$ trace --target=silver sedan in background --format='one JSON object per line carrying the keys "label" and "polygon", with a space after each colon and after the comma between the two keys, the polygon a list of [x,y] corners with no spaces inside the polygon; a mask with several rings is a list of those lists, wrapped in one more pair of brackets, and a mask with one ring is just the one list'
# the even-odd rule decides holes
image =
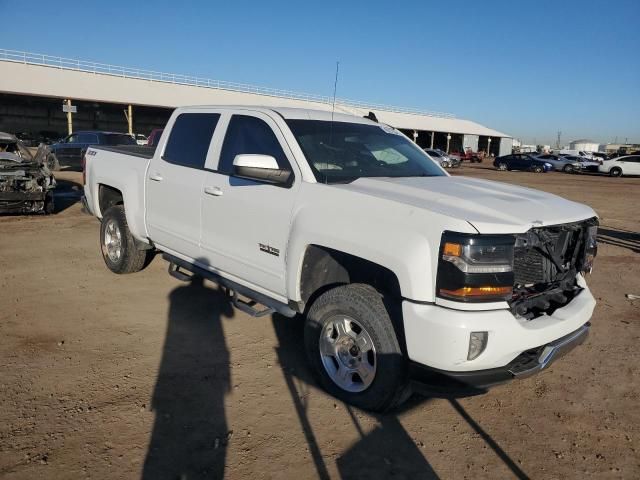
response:
{"label": "silver sedan in background", "polygon": [[566,173],[571,173],[580,172],[582,169],[582,163],[577,160],[553,154],[541,154],[534,157],[538,159],[549,163],[553,165],[556,171],[562,171]]}
{"label": "silver sedan in background", "polygon": [[455,157],[451,157],[441,150],[437,149],[430,149],[428,148],[423,150],[436,161],[440,163],[443,168],[456,168],[460,166],[460,159]]}

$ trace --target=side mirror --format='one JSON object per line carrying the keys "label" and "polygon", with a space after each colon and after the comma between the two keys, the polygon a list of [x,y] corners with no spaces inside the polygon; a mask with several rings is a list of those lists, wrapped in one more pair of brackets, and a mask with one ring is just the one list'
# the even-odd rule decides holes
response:
{"label": "side mirror", "polygon": [[242,178],[275,184],[285,184],[289,181],[292,172],[289,170],[280,169],[275,158],[269,155],[255,154],[239,154],[234,158],[233,165],[234,175]]}

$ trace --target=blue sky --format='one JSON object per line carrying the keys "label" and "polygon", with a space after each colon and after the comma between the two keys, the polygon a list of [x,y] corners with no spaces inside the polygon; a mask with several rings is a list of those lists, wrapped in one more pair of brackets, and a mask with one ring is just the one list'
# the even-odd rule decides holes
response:
{"label": "blue sky", "polygon": [[447,112],[473,120],[531,142],[554,143],[557,131],[561,129],[563,141],[586,137],[602,142],[632,140],[640,143],[640,0],[606,1],[576,0],[417,2],[338,1],[292,2],[203,1],[101,2],[0,0],[0,12],[9,12],[0,31],[0,48],[21,50],[295,90],[331,95],[336,61],[340,61],[338,97]]}

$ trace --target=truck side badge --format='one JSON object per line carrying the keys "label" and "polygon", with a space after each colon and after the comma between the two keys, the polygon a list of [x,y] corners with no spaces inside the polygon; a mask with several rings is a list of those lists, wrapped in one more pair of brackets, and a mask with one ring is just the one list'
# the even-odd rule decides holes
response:
{"label": "truck side badge", "polygon": [[259,247],[260,251],[279,257],[280,253],[279,249],[270,246],[265,244],[259,243]]}

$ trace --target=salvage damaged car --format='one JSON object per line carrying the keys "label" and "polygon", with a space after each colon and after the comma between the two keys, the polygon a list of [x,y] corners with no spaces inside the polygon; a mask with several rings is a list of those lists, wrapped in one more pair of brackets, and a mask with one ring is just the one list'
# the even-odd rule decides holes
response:
{"label": "salvage damaged car", "polygon": [[0,214],[7,213],[53,213],[54,207],[53,190],[56,184],[55,178],[45,163],[49,152],[46,146],[41,145],[34,156],[21,141],[11,134],[0,132]]}

